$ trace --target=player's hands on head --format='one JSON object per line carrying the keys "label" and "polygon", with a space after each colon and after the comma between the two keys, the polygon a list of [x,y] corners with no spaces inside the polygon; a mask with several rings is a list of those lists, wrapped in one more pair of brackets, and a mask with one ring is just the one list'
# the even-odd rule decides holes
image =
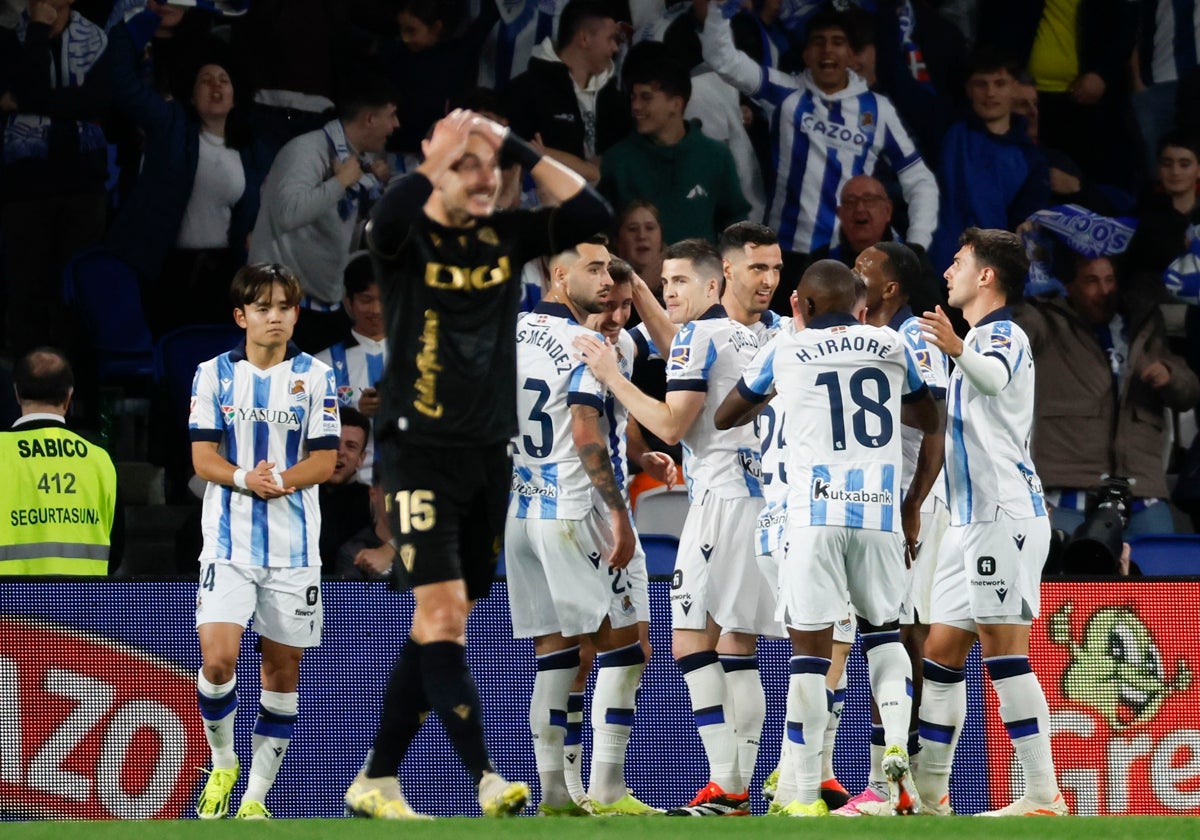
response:
{"label": "player's hands on head", "polygon": [[472,112],[461,109],[456,109],[436,123],[430,137],[422,141],[422,153],[427,160],[436,160],[448,164],[459,159],[465,153],[471,132],[470,121],[475,116]]}
{"label": "player's hands on head", "polygon": [[951,357],[956,358],[963,353],[963,343],[956,333],[950,320],[939,304],[932,312],[926,311],[919,320],[923,337]]}
{"label": "player's hands on head", "polygon": [[618,365],[614,346],[608,342],[591,335],[580,335],[573,340],[573,345],[578,352],[575,356],[577,360],[585,363],[599,382],[605,385],[610,385],[616,378],[621,376]]}
{"label": "player's hands on head", "polygon": [[495,150],[499,150],[510,129],[491,119],[474,112],[468,111],[470,130],[484,137]]}

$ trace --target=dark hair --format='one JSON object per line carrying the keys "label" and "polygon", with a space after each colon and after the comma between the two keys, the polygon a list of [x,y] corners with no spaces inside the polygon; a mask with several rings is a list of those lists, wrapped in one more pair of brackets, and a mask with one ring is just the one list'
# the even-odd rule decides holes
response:
{"label": "dark hair", "polygon": [[719,235],[718,250],[723,257],[733,251],[741,252],[745,245],[750,244],[761,246],[778,244],[779,240],[777,234],[769,226],[749,221],[740,221],[729,226]]}
{"label": "dark hair", "polygon": [[379,109],[400,102],[400,98],[394,86],[385,78],[375,74],[368,73],[358,77],[341,99],[337,111],[338,117],[344,122],[354,121],[362,112]]}
{"label": "dark hair", "polygon": [[352,253],[343,273],[343,282],[346,298],[365,291],[371,285],[377,283],[372,262],[368,251],[364,250]]}
{"label": "dark hair", "polygon": [[571,44],[577,35],[592,21],[610,19],[615,19],[614,15],[607,5],[599,0],[571,0],[563,10],[559,19],[556,49],[561,51]]}
{"label": "dark hair", "polygon": [[454,0],[400,0],[396,13],[407,12],[419,20],[428,27],[432,27],[437,23],[442,23],[442,36],[446,38],[450,37],[459,25],[464,10],[461,3]]}
{"label": "dark hair", "polygon": [[507,120],[509,116],[507,105],[503,97],[492,88],[477,86],[466,91],[452,101],[453,107],[466,109],[479,113],[490,113]]}
{"label": "dark hair", "polygon": [[805,24],[805,46],[816,32],[831,29],[841,30],[854,50],[861,50],[863,43],[863,33],[860,27],[855,26],[855,21],[847,14],[831,6],[826,6],[811,16]]}
{"label": "dark hair", "polygon": [[19,359],[13,367],[13,381],[18,401],[62,406],[68,399],[74,386],[72,367],[66,357],[59,349],[43,346],[34,349]]}
{"label": "dark hair", "polygon": [[633,267],[625,260],[614,255],[610,257],[609,274],[615,284],[622,284],[631,283],[634,271]]}
{"label": "dark hair", "polygon": [[586,238],[576,243],[561,249],[554,257],[561,256],[567,254],[574,254],[577,258],[579,255],[579,246],[584,244],[593,245],[597,245],[607,247],[609,243],[609,238],[606,233],[600,232]]}
{"label": "dark hair", "polygon": [[712,279],[717,280],[719,284],[719,291],[723,293],[724,283],[724,276],[722,259],[720,254],[710,241],[698,238],[692,238],[679,241],[668,246],[665,250],[663,256],[664,261],[670,259],[681,259],[689,261],[704,280]]}
{"label": "dark hair", "polygon": [[685,104],[690,100],[692,89],[689,70],[672,56],[664,44],[653,41],[644,41],[631,48],[624,61],[622,72],[622,85],[627,94],[631,92],[634,84],[643,84],[656,87],[668,96],[678,96],[683,98]]}
{"label": "dark hair", "polygon": [[1010,53],[990,45],[986,45],[978,48],[972,53],[967,62],[967,78],[979,74],[988,74],[1002,71],[1006,71],[1015,80],[1020,80],[1024,69],[1020,61]]}
{"label": "dark hair", "polygon": [[824,311],[851,314],[859,299],[859,282],[863,282],[861,277],[840,261],[831,259],[822,259],[814,262],[805,270],[797,286],[797,290],[806,283],[819,295],[823,295],[826,303]]}
{"label": "dark hair", "polygon": [[372,433],[370,420],[358,410],[350,406],[341,406],[339,409],[340,422],[343,429],[347,427],[357,427],[364,431],[366,441],[370,442]]}
{"label": "dark hair", "polygon": [[901,293],[907,300],[922,283],[922,270],[919,258],[907,245],[892,241],[884,241],[871,246],[883,253],[887,257],[882,267],[889,278],[898,284]]}
{"label": "dark hair", "polygon": [[271,288],[276,282],[284,286],[286,301],[290,305],[298,305],[303,294],[298,278],[289,268],[277,263],[267,264],[248,264],[237,271],[232,281],[230,289],[230,301],[235,309],[242,309],[258,300],[265,293],[269,295]]}
{"label": "dark hair", "polygon": [[1022,297],[1029,265],[1023,242],[1017,234],[1006,230],[969,227],[960,236],[959,245],[971,247],[976,261],[982,265],[993,269],[1004,292],[1007,303],[1018,303]]}
{"label": "dark hair", "polygon": [[1160,139],[1156,147],[1156,156],[1161,156],[1167,147],[1175,147],[1188,149],[1200,160],[1200,144],[1195,136],[1176,129],[1166,132]]}

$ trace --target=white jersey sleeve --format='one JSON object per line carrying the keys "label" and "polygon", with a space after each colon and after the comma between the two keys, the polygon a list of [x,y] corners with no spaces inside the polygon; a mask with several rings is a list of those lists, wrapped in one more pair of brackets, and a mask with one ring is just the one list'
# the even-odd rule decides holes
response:
{"label": "white jersey sleeve", "polygon": [[978,391],[958,367],[950,375],[947,402],[947,424],[945,466],[951,521],[954,525],[996,520],[1000,513],[1018,519],[1047,515],[1042,486],[1034,467],[1029,447],[1034,417],[1035,369],[1028,338],[1005,308],[980,321],[963,341],[979,354],[1002,361],[1007,371],[1007,383],[992,397]]}
{"label": "white jersey sleeve", "polygon": [[692,499],[706,490],[720,498],[758,497],[762,495],[758,444],[752,428],[744,426],[724,431],[716,430],[715,422],[716,409],[739,380],[743,369],[757,351],[757,343],[753,334],[748,328],[725,316],[723,309],[715,307],[704,317],[684,325],[676,335],[669,352],[667,364],[667,391],[701,391],[706,393],[704,407],[682,438],[685,479]]}
{"label": "white jersey sleeve", "polygon": [[[899,331],[909,352],[912,356],[919,372],[934,399],[945,400],[949,377],[949,359],[940,349],[926,341],[919,324],[919,319],[914,316],[904,321]],[[903,491],[910,486],[915,473],[923,435],[920,430],[907,425],[902,427],[903,466],[901,485]],[[946,503],[946,493],[944,480],[935,482],[922,507],[922,512],[933,512],[935,499]]]}

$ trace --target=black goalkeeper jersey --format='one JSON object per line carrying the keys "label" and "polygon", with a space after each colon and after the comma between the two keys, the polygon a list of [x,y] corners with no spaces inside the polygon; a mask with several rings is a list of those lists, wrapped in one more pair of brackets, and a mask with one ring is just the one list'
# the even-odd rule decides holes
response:
{"label": "black goalkeeper jersey", "polygon": [[520,272],[525,261],[559,251],[610,227],[612,214],[604,200],[589,187],[559,207],[534,210],[499,211],[469,228],[446,228],[425,215],[422,208],[433,188],[423,174],[414,173],[397,181],[374,208],[367,237],[375,262],[384,303],[389,349],[388,365],[379,389],[381,404],[376,427],[381,437],[398,434],[407,445],[468,446],[506,442],[516,433],[515,326],[520,301]]}

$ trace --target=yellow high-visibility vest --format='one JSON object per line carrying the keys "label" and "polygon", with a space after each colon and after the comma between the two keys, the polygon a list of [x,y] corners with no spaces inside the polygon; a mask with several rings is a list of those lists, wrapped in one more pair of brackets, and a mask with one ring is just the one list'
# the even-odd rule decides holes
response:
{"label": "yellow high-visibility vest", "polygon": [[58,423],[38,420],[0,432],[0,575],[107,575],[111,531],[115,512],[117,483],[115,467],[106,451]]}

